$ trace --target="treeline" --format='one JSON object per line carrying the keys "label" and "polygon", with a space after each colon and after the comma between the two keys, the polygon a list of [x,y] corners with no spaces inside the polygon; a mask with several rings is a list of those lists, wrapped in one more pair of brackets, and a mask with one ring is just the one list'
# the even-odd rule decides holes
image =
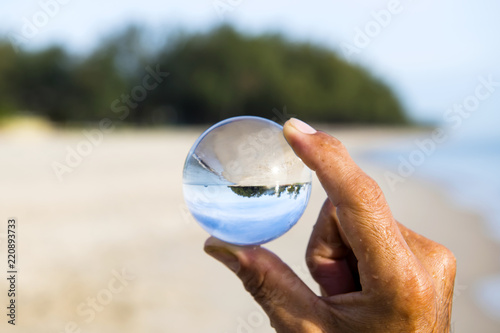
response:
{"label": "treeline", "polygon": [[311,44],[291,42],[279,35],[264,35],[253,37],[242,34],[225,25],[205,34],[179,34],[160,45],[152,46],[143,30],[133,27],[104,41],[96,50],[85,56],[74,56],[59,46],[36,52],[15,52],[7,42],[0,42],[0,116],[24,112],[40,115],[60,124],[97,121],[105,117],[119,118],[125,122],[142,125],[212,123],[228,117],[245,114],[277,119],[293,115],[308,121],[373,123],[402,123],[407,121],[400,103],[389,87],[359,67],[348,64],[331,51]]}

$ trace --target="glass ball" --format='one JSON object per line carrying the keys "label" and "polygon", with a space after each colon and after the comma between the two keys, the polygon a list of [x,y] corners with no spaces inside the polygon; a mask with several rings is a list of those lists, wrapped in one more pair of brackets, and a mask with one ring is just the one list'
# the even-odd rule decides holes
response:
{"label": "glass ball", "polygon": [[194,217],[209,234],[226,242],[238,245],[254,245],[266,243],[286,233],[301,217],[307,205],[310,196],[312,175],[310,170],[295,154],[284,138],[282,126],[264,118],[249,116],[242,116],[224,120],[212,126],[199,137],[188,154],[183,171],[183,193],[188,208]]}

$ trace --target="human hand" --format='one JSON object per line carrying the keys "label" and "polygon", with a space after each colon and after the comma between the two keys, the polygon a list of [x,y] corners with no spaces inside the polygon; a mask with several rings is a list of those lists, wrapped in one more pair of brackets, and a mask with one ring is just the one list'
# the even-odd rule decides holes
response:
{"label": "human hand", "polygon": [[313,277],[320,287],[322,296],[318,296],[307,287],[284,262],[271,252],[259,246],[241,247],[228,244],[214,238],[209,238],[204,246],[206,252],[226,265],[241,279],[245,287],[266,312],[277,332],[359,332],[449,332],[453,290],[456,266],[454,255],[443,246],[415,233],[397,222],[392,215],[379,186],[354,163],[341,143],[336,139],[322,132],[317,132],[306,124],[294,119],[284,125],[284,135],[295,152],[317,175],[328,196],[313,230],[306,253],[306,261]]}

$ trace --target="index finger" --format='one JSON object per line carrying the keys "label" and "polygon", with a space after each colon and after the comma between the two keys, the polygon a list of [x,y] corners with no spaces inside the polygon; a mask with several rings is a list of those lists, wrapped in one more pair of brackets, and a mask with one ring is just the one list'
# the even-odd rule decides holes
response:
{"label": "index finger", "polygon": [[339,223],[357,259],[360,273],[360,282],[365,287],[378,281],[384,281],[388,283],[395,283],[394,279],[407,274],[400,274],[399,270],[413,268],[414,257],[401,234],[378,184],[356,165],[341,142],[335,138],[322,132],[318,132],[303,127],[308,125],[293,118],[284,125],[284,134],[286,139],[295,152],[309,168],[315,171],[331,202],[336,207]]}

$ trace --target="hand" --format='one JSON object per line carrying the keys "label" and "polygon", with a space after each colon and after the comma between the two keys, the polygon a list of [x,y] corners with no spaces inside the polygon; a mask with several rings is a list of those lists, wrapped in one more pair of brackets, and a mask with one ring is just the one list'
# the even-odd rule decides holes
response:
{"label": "hand", "polygon": [[421,236],[401,225],[394,219],[379,186],[354,163],[341,143],[336,139],[322,132],[317,132],[304,122],[293,119],[284,124],[284,136],[298,156],[316,173],[328,196],[312,233],[306,254],[306,261],[313,277],[320,287],[322,296],[317,296],[276,255],[261,247],[239,247],[209,237],[205,245],[206,252],[223,263],[238,275],[245,287],[266,312],[277,332],[327,332],[331,333],[350,332],[449,332],[453,290],[456,266],[454,255],[443,246]]}

